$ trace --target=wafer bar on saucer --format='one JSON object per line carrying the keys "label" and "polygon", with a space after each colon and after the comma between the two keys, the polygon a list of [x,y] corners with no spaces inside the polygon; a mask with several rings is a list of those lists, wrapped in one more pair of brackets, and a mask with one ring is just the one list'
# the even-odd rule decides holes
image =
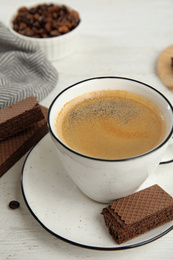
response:
{"label": "wafer bar on saucer", "polygon": [[36,98],[32,96],[30,96],[25,99],[18,102],[1,110],[0,111],[0,140],[2,140],[19,132],[30,126],[35,122],[39,121],[40,120],[44,117],[40,107]]}
{"label": "wafer bar on saucer", "polygon": [[117,243],[120,244],[140,235],[165,223],[173,220],[173,198],[158,185],[154,185],[150,187],[118,200],[114,201],[101,211],[104,216],[105,223],[108,228],[110,234]]}
{"label": "wafer bar on saucer", "polygon": [[[47,120],[47,114],[48,110],[46,107],[40,106],[40,112],[41,110],[40,120],[31,124],[29,122],[29,126],[23,130],[19,132],[0,141],[0,177],[16,163],[24,154],[32,148],[32,146],[36,145],[39,140],[45,135],[48,133]],[[25,119],[23,119],[22,122],[25,123]],[[35,110],[31,112],[35,114]]]}

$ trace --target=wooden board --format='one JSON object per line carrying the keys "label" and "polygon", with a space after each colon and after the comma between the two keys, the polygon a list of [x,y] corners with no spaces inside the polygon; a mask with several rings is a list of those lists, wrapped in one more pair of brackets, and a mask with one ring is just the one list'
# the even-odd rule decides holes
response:
{"label": "wooden board", "polygon": [[160,55],[157,62],[157,73],[161,80],[166,86],[167,87],[172,91],[173,91],[173,68],[171,58],[173,58],[173,45],[167,47]]}

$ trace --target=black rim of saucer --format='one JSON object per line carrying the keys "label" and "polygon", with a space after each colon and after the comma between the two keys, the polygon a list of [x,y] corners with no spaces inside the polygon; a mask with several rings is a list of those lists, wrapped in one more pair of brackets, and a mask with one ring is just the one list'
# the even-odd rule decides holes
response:
{"label": "black rim of saucer", "polygon": [[96,250],[101,251],[118,251],[128,249],[130,249],[145,245],[154,241],[160,238],[168,233],[172,230],[173,230],[173,225],[168,228],[162,232],[155,236],[147,240],[142,241],[138,243],[122,246],[124,245],[120,245],[116,247],[109,247],[97,246],[93,246],[82,244],[78,242],[73,241],[69,239],[59,235],[52,230],[47,227],[39,218],[34,212],[29,204],[29,203],[25,194],[24,181],[23,182],[24,175],[24,171],[27,161],[28,158],[32,152],[35,147],[45,138],[48,134],[44,137],[33,147],[32,148],[27,155],[24,162],[21,175],[21,188],[23,197],[27,207],[32,215],[41,226],[52,235],[57,238],[58,238],[63,241],[73,245],[76,246],[88,249]]}

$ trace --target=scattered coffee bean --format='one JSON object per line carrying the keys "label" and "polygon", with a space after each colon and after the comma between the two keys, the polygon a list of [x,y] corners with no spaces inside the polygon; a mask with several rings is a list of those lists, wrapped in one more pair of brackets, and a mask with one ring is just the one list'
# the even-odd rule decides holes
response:
{"label": "scattered coffee bean", "polygon": [[9,203],[9,207],[12,209],[17,209],[20,205],[21,204],[17,201],[14,200]]}
{"label": "scattered coffee bean", "polygon": [[77,27],[80,22],[80,20],[78,12],[74,10],[70,10],[64,5],[44,4],[40,4],[35,7],[29,8],[25,7],[21,7],[18,11],[17,15],[13,21],[13,29],[17,32],[25,36],[36,38],[46,38],[58,36],[65,34]]}

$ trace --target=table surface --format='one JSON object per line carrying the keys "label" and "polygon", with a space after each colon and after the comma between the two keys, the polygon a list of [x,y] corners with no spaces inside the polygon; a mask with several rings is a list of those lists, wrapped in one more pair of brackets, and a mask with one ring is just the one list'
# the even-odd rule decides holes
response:
{"label": "table surface", "polygon": [[[160,80],[157,74],[156,69],[157,60],[160,54],[164,49],[173,44],[173,35],[172,31],[173,17],[172,13],[173,7],[173,0],[120,0],[94,0],[90,1],[84,0],[64,0],[63,3],[76,7],[82,15],[83,25],[79,46],[75,53],[70,56],[52,63],[58,71],[59,77],[56,88],[40,103],[48,107],[58,92],[76,82],[87,78],[99,76],[121,76],[128,77],[142,81],[158,89],[173,103],[173,95],[164,85]],[[67,243],[53,236],[40,225],[31,214],[24,201],[21,189],[21,171],[26,156],[25,154],[0,180],[0,214],[1,218],[0,223],[0,259],[13,259],[17,260],[30,259],[93,259],[120,259],[173,259],[173,231],[153,242],[143,246],[127,250],[113,251],[103,251],[91,250],[75,246]],[[0,13],[1,21],[6,23],[9,12],[15,9],[16,5],[24,5],[29,0],[0,0]],[[13,210],[8,209],[8,203],[12,200],[16,200],[20,202],[20,208]]]}

